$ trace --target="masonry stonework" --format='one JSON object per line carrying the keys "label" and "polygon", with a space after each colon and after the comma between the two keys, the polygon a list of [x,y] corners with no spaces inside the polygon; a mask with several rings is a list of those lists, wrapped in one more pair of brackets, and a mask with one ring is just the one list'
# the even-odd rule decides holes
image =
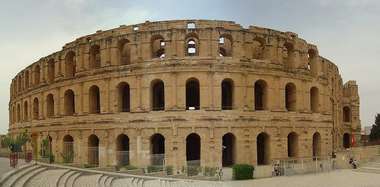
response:
{"label": "masonry stonework", "polygon": [[343,82],[336,65],[325,58],[319,56],[317,47],[300,38],[295,33],[278,31],[252,26],[245,28],[233,22],[200,20],[177,20],[173,21],[149,22],[103,31],[79,38],[65,45],[62,50],[40,59],[23,70],[12,80],[9,107],[10,120],[9,133],[15,135],[27,129],[32,140],[28,147],[38,157],[42,139],[50,138],[52,152],[60,163],[66,153],[71,152],[75,155],[71,162],[79,164],[98,164],[102,167],[111,165],[126,164],[141,166],[166,164],[178,168],[191,164],[216,167],[231,165],[235,163],[247,163],[255,165],[266,165],[281,159],[331,156],[332,152],[352,146],[352,136],[359,137],[360,127],[358,87],[354,81]]}

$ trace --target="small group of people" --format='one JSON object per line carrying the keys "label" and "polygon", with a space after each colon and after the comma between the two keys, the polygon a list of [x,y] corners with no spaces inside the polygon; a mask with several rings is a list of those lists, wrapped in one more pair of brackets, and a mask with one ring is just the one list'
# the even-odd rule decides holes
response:
{"label": "small group of people", "polygon": [[349,160],[349,164],[351,165],[353,169],[357,169],[358,165],[358,161],[351,157]]}

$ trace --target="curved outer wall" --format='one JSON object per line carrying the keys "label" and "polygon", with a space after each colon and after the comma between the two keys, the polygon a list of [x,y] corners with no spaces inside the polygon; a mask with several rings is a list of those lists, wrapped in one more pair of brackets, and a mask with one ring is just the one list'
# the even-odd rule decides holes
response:
{"label": "curved outer wall", "polygon": [[[99,166],[115,165],[118,161],[118,135],[125,134],[129,139],[129,159],[131,165],[144,166],[151,164],[153,152],[162,153],[154,148],[152,135],[161,134],[165,139],[164,143],[165,163],[179,168],[185,164],[190,153],[200,149],[199,157],[201,166],[220,166],[225,162],[229,162],[224,149],[231,149],[231,163],[259,164],[258,135],[263,132],[267,135],[269,144],[265,144],[265,164],[269,164],[271,160],[284,159],[291,157],[312,157],[314,148],[313,139],[314,133],[319,133],[318,150],[317,156],[327,156],[344,147],[344,134],[359,136],[360,129],[358,87],[353,80],[343,84],[337,66],[328,60],[319,56],[317,47],[299,38],[297,34],[256,27],[243,28],[234,22],[198,20],[180,20],[174,21],[150,22],[103,31],[79,38],[65,45],[62,50],[43,58],[24,69],[12,80],[9,107],[10,120],[9,133],[15,135],[27,129],[33,139],[27,149],[32,149],[36,157],[43,138],[50,136],[52,143],[52,151],[58,161],[63,161],[61,154],[64,150],[64,137],[69,134],[73,139],[74,163],[89,163],[89,147],[93,146],[90,134],[96,135],[99,140]],[[195,94],[199,101],[194,108],[199,110],[189,110],[186,104],[186,96],[195,92],[187,92],[186,86],[190,79],[198,83],[199,96]],[[194,133],[200,137],[200,147],[194,148],[186,147],[187,136]],[[122,85],[129,85],[128,103],[123,103],[120,89]],[[164,103],[155,97],[161,91],[155,92],[156,82],[163,82],[163,96]],[[288,142],[291,131],[296,135],[295,147],[289,148]],[[223,136],[230,132],[234,143],[223,142]],[[71,99],[69,91],[74,95]]]}

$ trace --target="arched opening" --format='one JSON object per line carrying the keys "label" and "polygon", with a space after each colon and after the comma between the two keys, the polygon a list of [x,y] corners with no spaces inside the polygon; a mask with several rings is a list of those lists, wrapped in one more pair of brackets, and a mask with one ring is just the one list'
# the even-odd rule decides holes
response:
{"label": "arched opening", "polygon": [[129,165],[129,138],[128,136],[124,134],[120,134],[117,138],[116,143],[116,156],[117,164],[120,166]]}
{"label": "arched opening", "polygon": [[154,80],[156,81],[152,81],[151,87],[152,93],[152,110],[155,111],[165,110],[165,97],[164,82],[160,80]]}
{"label": "arched opening", "polygon": [[70,135],[65,135],[63,139],[63,150],[62,154],[63,160],[65,163],[72,163],[74,159],[74,140],[72,136]]}
{"label": "arched opening", "polygon": [[89,111],[91,114],[100,113],[100,94],[99,87],[94,85],[95,86],[91,86],[89,90]]}
{"label": "arched opening", "polygon": [[232,110],[233,106],[233,94],[234,90],[233,85],[233,81],[229,79],[226,79],[222,81],[221,87],[222,95],[221,93],[222,110]]}
{"label": "arched opening", "polygon": [[222,57],[231,57],[232,55],[232,48],[233,44],[232,41],[232,37],[229,35],[221,35],[219,39],[219,56]]}
{"label": "arched opening", "polygon": [[321,156],[321,137],[319,133],[317,132],[316,131],[313,135],[312,150],[313,152],[312,153],[313,157],[317,157]]}
{"label": "arched opening", "polygon": [[120,41],[119,40],[119,45],[118,45],[120,60],[119,58],[120,62],[120,65],[127,65],[131,63],[130,60],[130,48],[129,41],[125,39],[124,39]]}
{"label": "arched opening", "polygon": [[29,88],[29,78],[30,74],[29,76],[29,71],[26,71],[25,74],[25,88]]}
{"label": "arched opening", "polygon": [[256,81],[254,86],[255,102],[255,110],[263,110],[267,109],[267,86],[266,82],[262,80],[257,80],[259,81]]}
{"label": "arched opening", "polygon": [[17,89],[19,93],[20,91],[21,93],[22,89],[21,76],[18,76],[17,79]]}
{"label": "arched opening", "polygon": [[92,69],[99,68],[101,67],[101,63],[100,46],[98,45],[93,45],[93,47],[92,45],[90,49],[89,62],[89,68]]}
{"label": "arched opening", "polygon": [[47,63],[48,71],[47,75],[48,73],[48,82],[50,82],[50,83],[54,81],[55,75],[55,64],[54,59],[49,60]]}
{"label": "arched opening", "polygon": [[154,165],[164,165],[165,153],[165,139],[163,135],[159,134],[154,134],[151,138],[151,164]]}
{"label": "arched opening", "polygon": [[317,55],[316,51],[313,49],[309,49],[308,52],[308,70],[310,70],[313,74],[317,73],[316,64],[315,59]]}
{"label": "arched opening", "polygon": [[292,83],[288,83],[285,88],[285,106],[288,111],[295,111],[296,109],[296,86]]}
{"label": "arched opening", "polygon": [[93,134],[88,137],[88,164],[90,165],[97,166],[99,163],[99,138],[95,135]]}
{"label": "arched opening", "polygon": [[118,85],[118,102],[119,112],[130,112],[130,89],[129,84],[123,82]]}
{"label": "arched opening", "polygon": [[293,158],[298,156],[298,135],[294,132],[292,132],[288,134],[287,138],[287,142],[288,156],[289,158]]}
{"label": "arched opening", "polygon": [[186,52],[186,56],[198,56],[197,44],[197,40],[193,38],[189,38],[191,39],[187,39]]}
{"label": "arched opening", "polygon": [[270,140],[269,135],[263,132],[258,135],[256,140],[257,148],[257,164],[260,165],[265,165],[270,164]]}
{"label": "arched opening", "polygon": [[285,53],[284,58],[285,66],[289,68],[293,68],[294,66],[293,54],[294,52],[294,45],[290,43],[289,44],[288,42],[284,44],[285,49],[284,47]]}
{"label": "arched opening", "polygon": [[351,122],[351,111],[350,107],[346,106],[344,107],[343,108],[343,121],[348,123]]}
{"label": "arched opening", "polygon": [[233,165],[235,162],[235,136],[231,133],[226,133],[222,138],[222,166],[224,167]]}
{"label": "arched opening", "polygon": [[16,108],[17,107],[13,106],[12,113],[12,121],[13,123],[17,122],[17,119]]}
{"label": "arched opening", "polygon": [[153,36],[151,41],[152,57],[153,58],[164,58],[165,56],[165,50],[166,42],[165,42],[163,37],[159,35],[155,35],[157,36]]}
{"label": "arched opening", "polygon": [[75,76],[76,66],[76,56],[74,52],[71,51],[67,53],[65,57],[65,77],[67,78],[71,78]]}
{"label": "arched opening", "polygon": [[39,65],[36,65],[35,69],[34,67],[34,84],[37,85],[40,83],[40,72],[41,70]]}
{"label": "arched opening", "polygon": [[33,119],[38,119],[39,117],[39,102],[38,98],[34,98],[33,103]]}
{"label": "arched opening", "polygon": [[51,117],[54,116],[54,98],[52,94],[48,94],[50,95],[47,95],[46,100],[46,109],[47,117]]}
{"label": "arched opening", "polygon": [[74,92],[70,89],[68,90],[66,90],[64,96],[64,107],[65,115],[69,115],[69,116],[74,114],[75,112],[75,97]]}
{"label": "arched opening", "polygon": [[318,112],[319,112],[319,89],[316,87],[312,87],[310,90],[310,107],[311,111],[315,113]]}
{"label": "arched opening", "polygon": [[196,29],[196,24],[194,22],[191,22],[187,23],[187,29]]}
{"label": "arched opening", "polygon": [[201,152],[201,139],[199,135],[195,133],[192,133],[186,137],[186,159],[188,167],[190,165],[200,166]]}
{"label": "arched opening", "polygon": [[255,38],[253,41],[253,59],[262,59],[264,58],[263,54],[264,56],[264,48],[265,40],[262,38]]}
{"label": "arched opening", "polygon": [[21,109],[20,104],[17,104],[17,117],[16,121],[19,122],[20,122],[21,118]]}
{"label": "arched opening", "polygon": [[346,148],[346,149],[351,147],[351,137],[349,133],[344,133],[343,138],[343,147]]}
{"label": "arched opening", "polygon": [[198,80],[193,78],[194,79],[189,79],[186,83],[186,109],[189,110],[199,110],[200,108],[200,89],[199,82]]}
{"label": "arched opening", "polygon": [[24,120],[27,121],[28,119],[28,102],[26,101],[25,100],[23,108],[24,110],[24,114],[23,117],[24,115]]}

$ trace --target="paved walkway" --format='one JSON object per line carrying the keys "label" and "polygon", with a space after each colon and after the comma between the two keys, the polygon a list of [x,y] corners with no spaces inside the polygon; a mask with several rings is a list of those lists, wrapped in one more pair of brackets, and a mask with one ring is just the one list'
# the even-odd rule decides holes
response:
{"label": "paved walkway", "polygon": [[254,180],[244,181],[229,181],[219,186],[228,187],[240,187],[244,186],[251,187],[380,187],[380,174],[368,173],[357,172],[352,170],[346,169],[348,170],[336,170],[331,172],[325,173],[311,174],[305,175],[289,176],[270,178]]}
{"label": "paved walkway", "polygon": [[[9,158],[0,157],[0,176],[9,171],[13,169],[13,168],[10,167],[10,165]],[[18,162],[19,162],[18,166],[25,164],[23,160],[19,160]]]}

